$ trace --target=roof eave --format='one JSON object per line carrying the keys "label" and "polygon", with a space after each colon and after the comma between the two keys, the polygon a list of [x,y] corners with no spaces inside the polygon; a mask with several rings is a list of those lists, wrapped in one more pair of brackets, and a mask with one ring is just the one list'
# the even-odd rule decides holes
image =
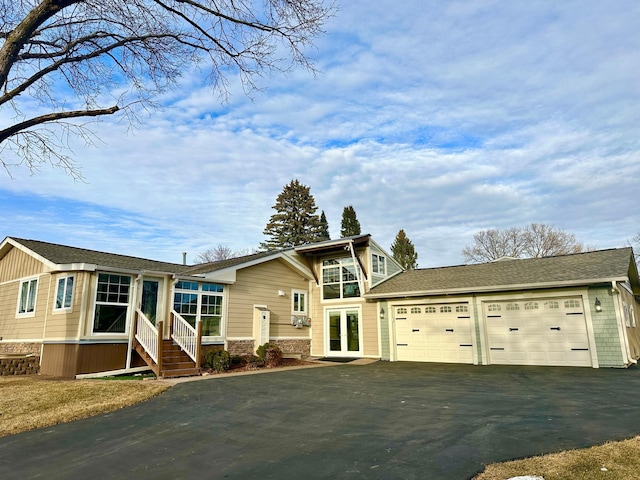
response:
{"label": "roof eave", "polygon": [[500,292],[518,290],[543,289],[552,288],[564,288],[574,286],[586,286],[596,284],[602,284],[628,280],[628,277],[616,277],[614,278],[604,278],[557,282],[545,282],[529,284],[502,285],[496,286],[488,286],[455,288],[449,289],[396,292],[383,293],[377,294],[371,292],[362,296],[368,299],[385,299],[403,297],[401,298],[428,296],[455,295],[462,294]]}

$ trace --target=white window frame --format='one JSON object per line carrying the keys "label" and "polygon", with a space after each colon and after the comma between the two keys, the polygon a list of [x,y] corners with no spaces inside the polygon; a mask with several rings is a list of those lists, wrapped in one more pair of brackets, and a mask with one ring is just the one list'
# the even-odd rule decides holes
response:
{"label": "white window frame", "polygon": [[[63,311],[71,311],[73,306],[73,288],[75,284],[75,275],[59,275],[56,280],[56,290],[54,298],[54,311],[58,312]],[[62,282],[62,305],[58,307],[58,301],[60,290],[61,284]],[[69,287],[71,290],[70,295],[68,291]],[[66,306],[68,300],[69,304]],[[71,282],[71,285],[68,283]]]}
{"label": "white window frame", "polygon": [[[126,335],[129,329],[129,321],[131,313],[131,306],[133,297],[135,280],[132,275],[104,271],[100,271],[97,273],[94,293],[95,297],[94,305],[94,309],[92,317],[91,329],[92,335],[97,336],[111,335],[112,336],[119,336]],[[98,300],[98,289],[100,282],[100,275],[115,276],[123,278],[128,277],[129,279],[127,298],[127,303],[119,302],[111,302],[103,300]],[[125,307],[125,318],[124,331],[120,332],[95,331],[96,321],[97,308],[102,305],[107,306]],[[99,292],[120,296],[123,293],[117,292]],[[126,285],[119,282],[118,285]]]}
{"label": "white window frame", "polygon": [[629,308],[627,304],[624,302],[623,301],[623,306],[625,321],[626,327],[631,327],[629,312]]}
{"label": "white window frame", "polygon": [[[195,316],[195,322],[201,321],[206,317],[220,317],[219,331],[219,335],[207,335],[203,334],[203,339],[211,340],[223,338],[225,330],[225,307],[227,302],[226,297],[226,290],[225,285],[215,282],[208,281],[180,280],[182,282],[197,285],[197,290],[188,288],[178,288],[179,282],[174,285],[172,296],[172,309],[175,309],[176,299],[176,294],[196,295],[196,311],[195,315],[189,314],[186,316]],[[203,313],[203,309],[208,305],[203,305],[203,296],[220,298],[220,315],[214,314]],[[204,289],[204,285],[211,286],[222,287],[222,292]]]}
{"label": "white window frame", "polygon": [[[17,301],[16,312],[16,317],[30,317],[35,316],[37,303],[37,297],[39,277],[29,277],[31,278],[24,279],[20,281]],[[26,301],[23,302],[23,287],[26,283],[27,287],[26,292]],[[24,311],[22,311],[22,307],[24,302],[25,307]]]}
{"label": "white window frame", "polygon": [[[326,258],[322,260],[321,269],[321,296],[322,302],[337,302],[354,299],[362,298],[363,294],[359,279],[361,273],[359,264],[350,256],[348,257]],[[339,290],[340,295],[335,298],[325,298],[324,294],[324,290],[325,285],[337,285]],[[325,282],[325,270],[338,269],[338,281]],[[344,295],[344,288],[345,284],[355,284],[358,289],[358,295]],[[343,269],[348,269],[353,268],[354,279],[345,281]],[[326,264],[323,263],[327,261],[332,261],[337,263]]]}
{"label": "white window frame", "polygon": [[371,253],[372,261],[372,273],[379,275],[386,275],[386,256],[375,253]]}
{"label": "white window frame", "polygon": [[[292,289],[291,294],[291,310],[292,314],[297,315],[307,315],[308,307],[308,291],[304,290]],[[299,299],[302,295],[303,299],[301,303]],[[295,308],[297,302],[298,306],[298,309]]]}

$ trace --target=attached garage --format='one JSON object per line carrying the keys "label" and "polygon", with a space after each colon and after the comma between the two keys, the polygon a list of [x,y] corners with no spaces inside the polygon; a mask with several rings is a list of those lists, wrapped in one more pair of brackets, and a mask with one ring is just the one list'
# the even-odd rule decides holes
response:
{"label": "attached garage", "polygon": [[473,344],[471,319],[468,304],[439,304],[404,306],[395,307],[395,331],[397,360],[404,361],[436,362],[455,363],[473,363]]}
{"label": "attached garage", "polygon": [[470,363],[484,365],[508,365],[602,367],[624,368],[640,360],[640,294],[640,280],[634,254],[631,248],[621,248],[550,257],[523,259],[502,259],[487,263],[434,268],[407,270],[373,287],[365,296],[369,301],[377,301],[380,325],[381,359],[393,361],[439,362]]}
{"label": "attached garage", "polygon": [[489,364],[561,366],[592,366],[591,355],[584,310],[581,297],[572,298],[530,299],[495,302],[483,302],[483,308],[488,346]]}

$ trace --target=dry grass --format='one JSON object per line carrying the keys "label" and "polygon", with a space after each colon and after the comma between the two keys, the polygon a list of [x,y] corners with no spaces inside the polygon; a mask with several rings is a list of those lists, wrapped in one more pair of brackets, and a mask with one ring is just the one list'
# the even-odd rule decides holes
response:
{"label": "dry grass", "polygon": [[33,376],[21,376],[19,377],[0,377],[0,437],[110,412],[125,407],[138,403],[153,397],[168,389],[170,385],[155,381],[117,381],[95,380],[71,380],[49,379]]}
{"label": "dry grass", "polygon": [[474,480],[504,480],[518,476],[540,476],[547,480],[565,480],[569,479],[592,480],[637,480],[640,476],[640,436],[619,442],[612,442],[599,446],[578,450],[573,450],[515,461],[489,465],[483,473],[475,477]]}

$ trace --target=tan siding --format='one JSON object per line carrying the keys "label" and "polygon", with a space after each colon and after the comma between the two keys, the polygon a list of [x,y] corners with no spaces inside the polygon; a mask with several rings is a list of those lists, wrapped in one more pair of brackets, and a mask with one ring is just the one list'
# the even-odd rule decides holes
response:
{"label": "tan siding", "polygon": [[363,353],[366,356],[379,356],[380,354],[378,346],[378,328],[377,303],[364,303],[362,307]]}
{"label": "tan siding", "polygon": [[84,287],[88,274],[83,272],[68,272],[74,276],[72,307],[70,311],[58,311],[54,310],[55,306],[58,275],[53,275],[49,291],[49,298],[48,313],[45,334],[45,339],[78,339],[79,325],[81,320],[82,300],[82,295]]}
{"label": "tan siding", "polygon": [[[266,305],[271,314],[270,336],[293,337],[309,337],[309,328],[297,329],[289,325],[291,314],[291,289],[308,290],[308,281],[299,274],[278,260],[268,262],[237,271],[237,282],[229,287],[227,337],[253,337],[253,325],[254,305]],[[284,298],[277,294],[282,289],[285,293]]]}
{"label": "tan siding", "polygon": [[50,281],[50,274],[39,276],[38,281],[35,312],[35,316],[27,316],[17,317],[17,305],[20,286],[20,281],[11,282],[0,285],[0,335],[4,341],[25,339],[34,340],[42,338],[45,319],[47,312],[47,300]]}
{"label": "tan siding", "polygon": [[16,248],[12,248],[0,261],[0,283],[7,282],[16,279],[37,275],[44,272],[44,266],[40,261]]}

